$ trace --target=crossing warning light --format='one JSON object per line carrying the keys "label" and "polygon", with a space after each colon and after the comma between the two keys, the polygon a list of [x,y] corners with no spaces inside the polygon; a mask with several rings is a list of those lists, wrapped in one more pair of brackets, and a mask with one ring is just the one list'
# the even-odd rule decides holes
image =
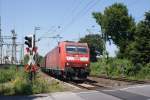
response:
{"label": "crossing warning light", "polygon": [[30,48],[34,47],[33,46],[33,40],[34,42],[33,37],[34,36],[25,36],[25,44]]}
{"label": "crossing warning light", "polygon": [[25,39],[25,43],[27,46],[31,48],[32,46],[32,37],[27,37],[26,35]]}

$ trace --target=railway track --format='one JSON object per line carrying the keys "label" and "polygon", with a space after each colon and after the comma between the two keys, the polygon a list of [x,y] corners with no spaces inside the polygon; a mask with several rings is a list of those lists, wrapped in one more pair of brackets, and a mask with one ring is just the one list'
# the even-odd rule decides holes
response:
{"label": "railway track", "polygon": [[78,83],[73,82],[69,82],[69,84],[76,86],[76,87],[88,90],[94,90],[94,88],[90,86],[90,88],[88,85],[88,87],[84,85],[82,85]]}
{"label": "railway track", "polygon": [[[69,84],[79,88],[81,89],[90,90],[99,90],[119,88],[131,85],[141,84],[150,83],[150,82],[145,81],[131,80],[124,78],[112,78],[105,76],[99,76],[91,75],[93,76],[89,76],[84,82],[78,81],[66,81],[58,79],[58,80]],[[46,74],[46,76],[50,77],[50,75]]]}
{"label": "railway track", "polygon": [[[128,85],[141,84],[145,84],[150,83],[149,81],[143,81],[135,80],[131,80],[124,78],[112,78],[105,76],[97,76],[93,75],[88,77],[94,77],[93,79],[87,79],[86,81],[82,83],[83,84],[72,82],[68,82],[80,88],[86,89],[89,90],[106,89],[104,90],[109,89],[115,88],[118,86],[113,86],[113,84],[111,85],[105,84],[102,82],[101,81],[100,83],[101,79],[106,79],[108,82],[111,81],[110,83],[113,81],[115,83],[119,82],[119,84],[123,84],[126,83],[125,87],[126,86]],[[99,80],[96,80],[94,79],[95,77],[98,78],[99,78]]]}
{"label": "railway track", "polygon": [[105,85],[101,85],[95,84],[98,82],[91,80],[88,79],[83,82],[82,83],[73,81],[69,81],[68,83],[78,87],[82,89],[91,90],[103,89],[107,90],[105,89],[111,89],[111,87]]}
{"label": "railway track", "polygon": [[[55,78],[56,80],[62,81],[63,83],[66,83],[71,85],[80,88],[80,89],[86,89],[86,90],[107,89],[111,87],[108,87],[104,85],[98,85],[96,84],[98,82],[91,80],[88,79],[83,82],[80,81],[64,81],[64,80],[60,80],[60,79]],[[42,74],[46,77],[52,77],[52,76],[49,75],[45,73]],[[54,78],[54,77],[53,77]]]}
{"label": "railway track", "polygon": [[146,81],[138,80],[132,80],[125,78],[117,78],[105,76],[103,75],[104,76],[91,75],[88,77],[93,77],[106,79],[110,80],[119,81],[127,82],[135,84],[146,84],[150,83],[150,81]]}

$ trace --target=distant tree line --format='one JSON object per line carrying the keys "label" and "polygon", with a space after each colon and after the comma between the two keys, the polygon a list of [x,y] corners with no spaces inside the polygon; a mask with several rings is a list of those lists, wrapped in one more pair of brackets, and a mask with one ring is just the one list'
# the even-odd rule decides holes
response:
{"label": "distant tree line", "polygon": [[[146,12],[145,14],[145,18],[141,21],[137,23],[135,22],[134,18],[130,15],[129,15],[127,7],[124,4],[120,3],[116,3],[108,7],[106,7],[103,13],[99,12],[95,12],[92,14],[97,23],[100,25],[102,32],[106,41],[113,41],[113,43],[117,46],[119,50],[117,54],[117,57],[120,58],[125,58],[130,60],[135,64],[140,64],[144,65],[150,62],[150,11]],[[90,48],[91,48],[91,57],[95,55],[93,51],[97,50],[100,52],[104,51],[103,50],[103,43],[102,38],[100,35],[96,34],[97,35],[87,35],[79,40],[81,41],[79,42],[86,42],[88,43]]]}

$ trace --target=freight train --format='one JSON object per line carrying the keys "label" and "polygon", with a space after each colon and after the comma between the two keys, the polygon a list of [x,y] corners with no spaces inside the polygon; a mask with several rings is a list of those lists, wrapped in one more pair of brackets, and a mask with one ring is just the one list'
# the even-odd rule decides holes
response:
{"label": "freight train", "polygon": [[44,58],[44,61],[41,67],[43,68],[41,69],[49,73],[55,77],[60,77],[64,79],[75,80],[82,80],[86,79],[89,74],[90,70],[89,68],[90,64],[89,49],[87,43],[82,43],[72,42],[64,41],[57,44],[59,45],[52,50],[53,51],[48,52]]}

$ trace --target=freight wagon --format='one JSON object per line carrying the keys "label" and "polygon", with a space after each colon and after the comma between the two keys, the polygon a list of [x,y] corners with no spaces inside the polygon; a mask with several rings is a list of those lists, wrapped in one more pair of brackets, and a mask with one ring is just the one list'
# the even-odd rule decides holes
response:
{"label": "freight wagon", "polygon": [[57,47],[55,47],[52,51],[48,52],[44,58],[44,63],[43,61],[42,69],[43,69],[50,73],[51,75],[64,78],[67,79],[74,79],[72,80],[81,79],[86,79],[86,78],[89,74],[90,70],[89,69],[90,64],[89,49],[87,43],[83,43],[71,42],[63,41],[65,42],[60,42]]}

